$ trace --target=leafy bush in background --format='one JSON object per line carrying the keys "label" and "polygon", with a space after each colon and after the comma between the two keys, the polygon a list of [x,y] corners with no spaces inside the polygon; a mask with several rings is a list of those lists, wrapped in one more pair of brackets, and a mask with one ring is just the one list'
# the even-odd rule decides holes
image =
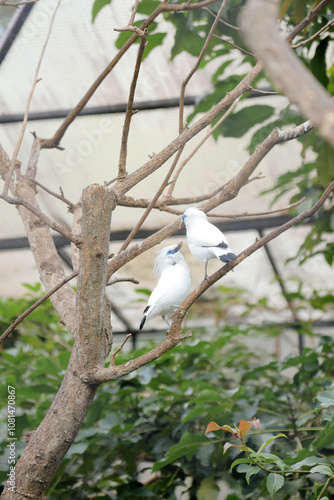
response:
{"label": "leafy bush in background", "polygon": [[[305,349],[301,356],[292,356],[280,363],[263,352],[251,352],[249,336],[263,335],[263,327],[227,326],[222,329],[203,331],[195,330],[193,338],[151,364],[117,382],[105,384],[99,390],[85,422],[50,486],[47,499],[76,499],[96,498],[114,499],[137,498],[175,499],[178,486],[188,493],[182,498],[211,499],[219,499],[241,500],[270,497],[267,487],[268,471],[248,471],[250,464],[240,463],[231,469],[234,460],[247,457],[232,447],[224,454],[224,444],[228,441],[238,444],[224,431],[205,437],[205,428],[213,420],[219,424],[238,424],[240,420],[261,419],[260,431],[252,430],[247,436],[247,446],[256,451],[268,440],[282,432],[288,437],[274,440],[263,450],[276,458],[266,463],[266,467],[275,471],[280,460],[292,469],[297,463],[305,472],[286,475],[284,485],[275,494],[274,499],[318,499],[324,486],[334,475],[325,475],[325,469],[313,469],[323,462],[330,464],[326,470],[334,472],[334,401],[321,395],[324,391],[333,391],[333,338],[321,336],[317,349]],[[24,435],[39,424],[61,382],[69,357],[71,346],[50,305],[47,303],[26,321],[15,344],[1,353],[1,396],[7,397],[7,383],[16,387],[18,452],[24,448]],[[29,296],[20,300],[0,302],[1,322],[7,323],[28,305]],[[1,459],[2,481],[7,477],[6,435],[2,435]],[[115,361],[126,360],[140,353],[131,351],[119,354]],[[328,483],[327,498],[333,498],[334,489]],[[266,334],[272,333],[268,325]],[[32,287],[32,298],[36,290]]]}

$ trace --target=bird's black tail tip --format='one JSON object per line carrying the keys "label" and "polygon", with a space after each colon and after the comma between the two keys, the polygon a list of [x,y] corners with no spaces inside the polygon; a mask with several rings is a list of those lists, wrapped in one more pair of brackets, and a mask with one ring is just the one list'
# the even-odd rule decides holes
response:
{"label": "bird's black tail tip", "polygon": [[233,252],[229,252],[229,253],[221,255],[219,258],[221,261],[227,263],[231,261],[236,259],[237,257]]}
{"label": "bird's black tail tip", "polygon": [[140,324],[139,329],[139,330],[143,330],[142,329],[146,321],[146,315],[144,315]]}

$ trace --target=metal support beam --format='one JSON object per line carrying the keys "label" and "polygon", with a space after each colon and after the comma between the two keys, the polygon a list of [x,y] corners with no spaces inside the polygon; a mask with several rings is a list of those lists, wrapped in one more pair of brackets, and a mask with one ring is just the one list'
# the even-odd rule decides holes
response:
{"label": "metal support beam", "polygon": [[[267,229],[280,226],[290,220],[292,218],[287,215],[282,215],[278,216],[241,219],[226,220],[223,222],[213,222],[219,229],[225,233],[229,232],[233,232],[253,230],[259,231],[263,229]],[[0,240],[0,251],[25,249],[29,247],[28,239],[24,237],[18,238],[10,238]],[[110,236],[110,241],[124,241],[130,232],[122,229],[121,231],[113,231]],[[140,230],[135,237],[135,240],[142,240],[154,234],[159,228],[152,230]],[[70,244],[68,240],[64,237],[56,234],[53,238],[57,249]],[[185,230],[180,230],[177,234],[177,236],[185,236]],[[311,223],[310,219],[305,224]]]}

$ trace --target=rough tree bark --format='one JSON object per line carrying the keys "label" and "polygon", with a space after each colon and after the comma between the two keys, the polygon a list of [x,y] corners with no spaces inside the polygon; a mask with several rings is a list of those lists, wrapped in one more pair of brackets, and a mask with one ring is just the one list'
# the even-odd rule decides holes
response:
{"label": "rough tree bark", "polygon": [[62,384],[51,406],[39,427],[30,434],[26,448],[16,466],[16,480],[15,493],[8,488],[8,482],[2,495],[3,499],[42,498],[54,474],[75,438],[90,407],[97,389],[97,384],[91,381],[90,373],[103,365],[107,353],[110,347],[111,334],[110,323],[110,311],[106,304],[106,287],[111,211],[115,207],[113,197],[107,188],[93,184],[85,189],[82,196],[82,229],[83,243],[80,252],[80,269],[78,281],[77,304],[71,312],[74,317],[76,309],[77,334],[67,371]]}

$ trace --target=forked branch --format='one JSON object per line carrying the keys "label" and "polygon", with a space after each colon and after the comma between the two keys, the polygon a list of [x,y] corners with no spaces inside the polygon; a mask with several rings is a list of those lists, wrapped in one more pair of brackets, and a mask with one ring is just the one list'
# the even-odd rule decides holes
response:
{"label": "forked branch", "polygon": [[241,262],[269,242],[276,238],[281,234],[299,223],[315,214],[322,206],[328,197],[334,190],[334,180],[327,188],[316,204],[311,208],[303,212],[283,225],[275,229],[255,242],[237,256],[237,259],[226,264],[219,270],[210,276],[209,280],[204,279],[202,283],[195,289],[179,307],[174,316],[170,331],[168,332],[166,340],[152,350],[137,358],[118,366],[113,363],[108,367],[98,369],[93,375],[93,382],[99,384],[107,381],[116,380],[134,371],[156,359],[166,352],[170,350],[183,340],[191,336],[191,332],[181,333],[181,326],[185,315],[192,304],[211,286],[224,276]]}

